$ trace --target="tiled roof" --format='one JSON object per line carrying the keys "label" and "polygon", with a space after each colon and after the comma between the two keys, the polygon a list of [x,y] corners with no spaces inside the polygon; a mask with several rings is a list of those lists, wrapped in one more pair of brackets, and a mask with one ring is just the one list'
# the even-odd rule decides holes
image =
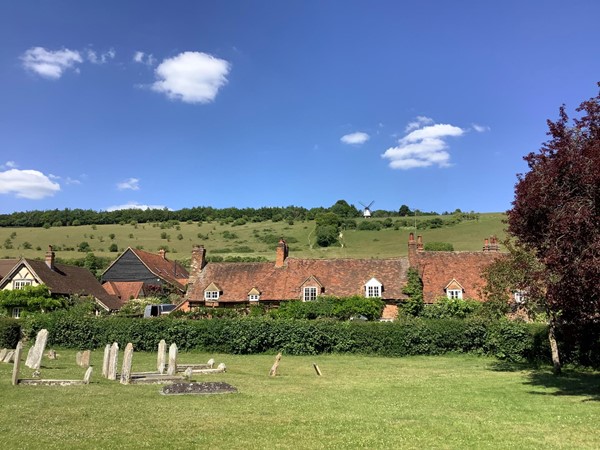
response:
{"label": "tiled roof", "polygon": [[130,249],[150,271],[167,282],[176,286],[182,290],[185,290],[185,285],[189,276],[187,270],[175,261],[171,261],[158,254],[150,253],[142,250],[130,248]]}
{"label": "tiled roof", "polygon": [[59,264],[56,263],[53,270],[49,268],[45,261],[28,259],[21,260],[27,263],[41,282],[47,286],[53,294],[66,295],[78,295],[93,296],[110,310],[118,310],[122,306],[123,302],[116,297],[108,294],[102,287],[98,281],[88,269],[81,267]]}
{"label": "tiled roof", "polygon": [[446,296],[445,288],[454,280],[464,289],[463,298],[483,300],[479,292],[485,283],[481,275],[482,270],[502,254],[495,252],[441,252],[425,251],[416,253],[415,261],[423,282],[423,294],[425,303],[433,303],[439,297]]}
{"label": "tiled roof", "polygon": [[144,282],[138,281],[128,282],[124,282],[108,281],[104,283],[103,282],[102,286],[108,294],[116,296],[120,299],[125,302],[131,299],[137,299],[143,294],[143,290]]}
{"label": "tiled roof", "polygon": [[276,268],[273,262],[249,263],[209,263],[197,274],[192,274],[194,282],[188,289],[186,300],[199,301],[204,300],[204,291],[212,282],[222,289],[218,303],[246,301],[249,291],[253,288],[260,290],[260,301],[271,301],[301,299],[302,294],[301,285],[310,285],[311,277],[317,278],[322,287],[322,295],[340,296],[365,295],[365,283],[374,277],[383,284],[382,298],[386,300],[407,298],[401,291],[406,283],[406,274],[408,267],[408,258],[378,260],[374,259],[350,259],[316,260],[287,258],[284,267]]}
{"label": "tiled roof", "polygon": [[1,279],[9,273],[13,267],[17,264],[19,260],[17,259],[0,259],[0,279]]}

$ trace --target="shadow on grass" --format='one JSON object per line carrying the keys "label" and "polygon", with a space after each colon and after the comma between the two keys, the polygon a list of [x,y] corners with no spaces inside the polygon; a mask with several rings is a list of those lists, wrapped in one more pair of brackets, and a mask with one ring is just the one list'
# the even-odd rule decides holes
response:
{"label": "shadow on grass", "polygon": [[506,361],[496,361],[490,365],[490,369],[494,371],[505,372],[516,372],[520,371],[527,372],[527,381],[524,383],[531,386],[547,388],[547,392],[532,391],[531,394],[538,395],[552,395],[559,396],[566,395],[581,396],[588,397],[582,401],[600,401],[600,373],[591,370],[581,369],[563,368],[562,374],[558,376],[553,374],[550,367],[532,363],[518,363]]}

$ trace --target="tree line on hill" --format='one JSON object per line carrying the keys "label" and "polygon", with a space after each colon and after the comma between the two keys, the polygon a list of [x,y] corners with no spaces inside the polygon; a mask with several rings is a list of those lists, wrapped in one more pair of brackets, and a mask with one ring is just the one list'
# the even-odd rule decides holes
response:
{"label": "tree line on hill", "polygon": [[[331,212],[342,218],[356,218],[361,217],[362,211],[344,200],[340,200],[328,208],[323,207],[307,208],[295,206],[277,207],[243,208],[215,208],[208,206],[201,206],[177,210],[161,209],[126,209],[111,211],[97,211],[89,209],[36,210],[0,215],[0,227],[47,227],[112,224],[163,222],[175,220],[184,222],[191,221],[197,222],[222,221],[232,222],[237,220],[254,222],[275,221],[313,220],[320,214]],[[403,205],[397,210],[373,210],[373,217],[395,217],[419,215],[437,215],[437,212],[424,212],[417,209],[413,211],[407,205]]]}

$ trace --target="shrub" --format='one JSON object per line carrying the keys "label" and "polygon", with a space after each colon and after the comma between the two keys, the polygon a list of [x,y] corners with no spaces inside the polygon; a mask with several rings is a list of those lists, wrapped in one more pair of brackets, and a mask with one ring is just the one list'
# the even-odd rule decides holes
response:
{"label": "shrub", "polygon": [[424,244],[424,250],[427,251],[454,251],[454,247],[451,243],[441,242],[428,242]]}
{"label": "shrub", "polygon": [[369,219],[365,220],[364,220],[358,225],[357,230],[370,231],[377,231],[381,229],[382,225],[381,221]]}
{"label": "shrub", "polygon": [[338,234],[337,228],[331,225],[320,225],[322,226],[317,226],[316,231],[316,240],[317,244],[321,247],[328,247],[332,245],[337,242]]}
{"label": "shrub", "polygon": [[450,299],[446,297],[442,297],[437,299],[436,303],[426,306],[423,311],[422,315],[426,318],[438,319],[453,318],[463,319],[480,311],[481,307],[481,303],[473,300],[465,299]]}
{"label": "shrub", "polygon": [[7,348],[14,349],[19,341],[21,334],[21,329],[20,325],[18,321],[14,319],[0,318],[0,348]]}

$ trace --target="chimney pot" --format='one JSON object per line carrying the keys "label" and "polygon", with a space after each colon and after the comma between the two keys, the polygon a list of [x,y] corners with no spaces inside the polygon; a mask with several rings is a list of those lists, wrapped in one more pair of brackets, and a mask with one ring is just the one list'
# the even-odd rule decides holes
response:
{"label": "chimney pot", "polygon": [[48,267],[52,270],[56,269],[55,268],[55,253],[54,253],[52,245],[49,245],[45,257],[45,262]]}

